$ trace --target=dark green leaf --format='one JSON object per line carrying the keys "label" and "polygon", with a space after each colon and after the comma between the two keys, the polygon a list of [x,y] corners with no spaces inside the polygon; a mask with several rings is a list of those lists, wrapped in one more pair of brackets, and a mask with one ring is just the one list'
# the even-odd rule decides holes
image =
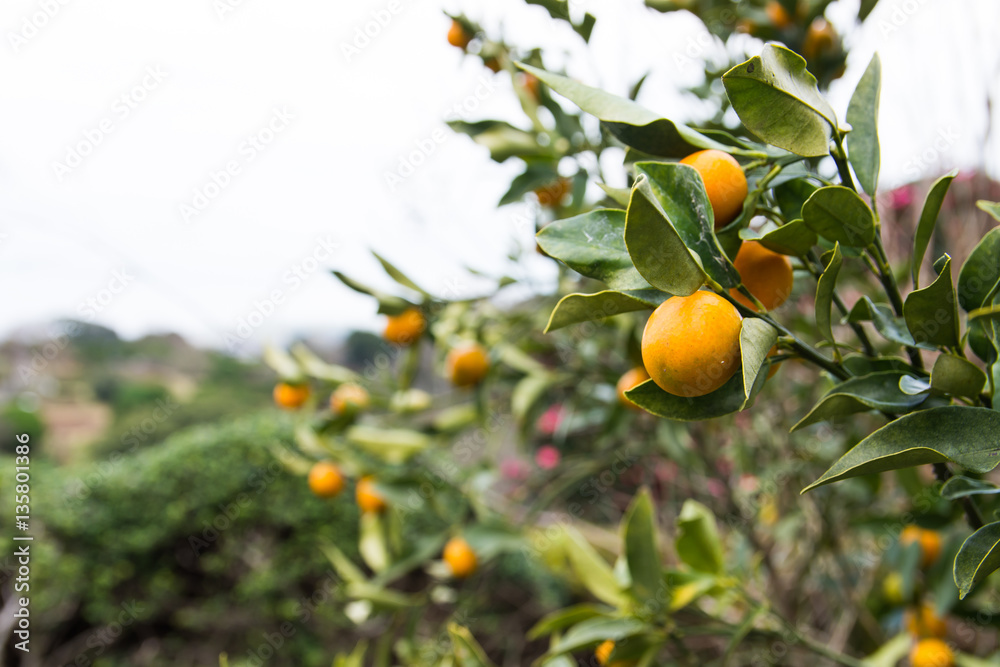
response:
{"label": "dark green leaf", "polygon": [[817,293],[815,301],[815,313],[817,328],[821,335],[836,346],[836,342],[832,329],[832,309],[833,297],[839,272],[843,262],[839,243],[836,243],[832,251],[824,256],[825,265],[824,270],[817,282]]}
{"label": "dark green leaf", "polygon": [[964,476],[959,475],[952,477],[945,482],[940,491],[941,497],[951,501],[959,498],[977,495],[990,495],[1000,493],[1000,487],[988,481],[969,478]]}
{"label": "dark green leaf", "polygon": [[805,224],[803,220],[797,219],[768,232],[758,239],[763,246],[775,252],[786,255],[797,256],[806,255],[811,248],[816,245],[818,239],[816,233]]}
{"label": "dark green leaf", "polygon": [[986,383],[987,377],[979,367],[965,359],[951,354],[941,354],[936,360],[931,375],[931,385],[934,390],[957,396],[978,397]]}
{"label": "dark green leaf", "polygon": [[752,390],[756,384],[760,373],[763,367],[766,376],[765,364],[768,354],[777,341],[778,331],[764,320],[757,318],[744,318],[741,325],[740,342],[743,382],[745,397],[744,407],[750,404],[752,396]]}
{"label": "dark green leaf", "polygon": [[631,589],[639,604],[666,600],[666,590],[657,538],[657,530],[651,497],[647,489],[643,489],[633,500],[622,521],[623,542],[625,547],[625,556],[631,579]]}
{"label": "dark green leaf", "polygon": [[877,52],[873,57],[858,84],[852,97],[847,111],[846,120],[853,128],[847,136],[850,163],[854,170],[860,185],[869,195],[874,196],[878,180],[880,165],[880,148],[877,127],[881,81],[881,64]]}
{"label": "dark green leaf", "polygon": [[842,186],[828,186],[816,190],[803,206],[802,212],[805,223],[819,235],[833,242],[838,242],[846,246],[860,248],[870,245],[874,241],[875,227],[875,218],[871,209],[857,193],[850,189]]}
{"label": "dark green leaf", "polygon": [[878,410],[890,413],[908,412],[926,400],[927,394],[912,396],[900,390],[899,383],[904,374],[897,371],[884,371],[861,377],[853,378],[839,384],[826,393],[807,415],[793,427],[792,432],[819,422],[871,410]]}
{"label": "dark green leaf", "polygon": [[722,574],[724,567],[724,560],[722,546],[717,529],[715,517],[707,507],[693,500],[686,500],[677,521],[678,531],[675,546],[678,555],[683,562],[695,570],[712,574]]}
{"label": "dark green leaf", "polygon": [[861,0],[861,1],[858,13],[858,20],[862,21],[866,20],[877,4],[878,0]]}
{"label": "dark green leaf", "polygon": [[498,206],[502,206],[520,201],[526,195],[535,190],[549,185],[558,180],[560,175],[554,164],[547,162],[540,163],[529,163],[524,172],[515,177],[508,190],[499,201]]}
{"label": "dark green leaf", "polygon": [[609,290],[591,294],[571,294],[562,298],[555,307],[545,329],[546,333],[574,324],[608,318],[623,313],[654,309],[671,295],[658,290],[647,290],[617,291]]}
{"label": "dark green leaf", "polygon": [[586,620],[597,617],[607,617],[610,609],[589,603],[585,603],[558,610],[547,615],[541,619],[527,633],[528,640],[534,640],[557,632]]}
{"label": "dark green leaf", "polygon": [[772,192],[778,205],[779,209],[786,220],[793,221],[801,219],[803,205],[815,191],[819,187],[805,178],[798,177],[776,186],[772,183]]}
{"label": "dark green leaf", "polygon": [[925,349],[937,349],[932,346],[925,344],[917,345],[907,328],[905,321],[894,316],[890,307],[885,304],[874,304],[869,297],[863,296],[850,311],[847,318],[848,322],[872,321],[878,331],[886,340],[907,346],[915,346]]}
{"label": "dark green leaf", "polygon": [[616,641],[640,634],[646,630],[646,625],[637,619],[629,618],[593,618],[584,621],[571,628],[550,650],[550,654],[559,654],[575,651],[593,646],[609,639]]}
{"label": "dark green leaf", "polygon": [[737,372],[729,381],[716,391],[701,397],[691,398],[679,397],[664,391],[650,379],[626,392],[626,396],[634,403],[648,412],[660,417],[681,421],[699,421],[719,417],[740,411],[746,403],[742,374]]}
{"label": "dark green leaf", "polygon": [[959,347],[959,326],[957,298],[950,268],[950,257],[945,263],[939,276],[930,286],[910,293],[906,298],[904,304],[904,316],[908,329],[916,342],[938,346]]}
{"label": "dark green leaf", "polygon": [[919,288],[919,272],[927,248],[931,239],[943,201],[951,182],[958,172],[952,172],[936,180],[929,191],[922,210],[915,236],[911,268],[911,275],[915,288]]}
{"label": "dark green leaf", "polygon": [[959,590],[960,599],[964,599],[974,587],[990,574],[1000,567],[1000,522],[995,522],[982,527],[967,538],[960,548],[955,560],[953,573],[955,582]]}
{"label": "dark green leaf", "polygon": [[958,298],[962,308],[968,312],[983,306],[1000,281],[1000,226],[988,232],[975,247],[961,269],[958,280]]}

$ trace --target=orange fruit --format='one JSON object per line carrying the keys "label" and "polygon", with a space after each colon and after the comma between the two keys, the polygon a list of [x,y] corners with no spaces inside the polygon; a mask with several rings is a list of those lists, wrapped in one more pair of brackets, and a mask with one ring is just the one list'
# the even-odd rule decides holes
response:
{"label": "orange fruit", "polygon": [[443,558],[449,567],[454,577],[462,579],[471,575],[477,570],[478,564],[478,560],[475,553],[463,537],[454,537],[447,542],[443,551]]}
{"label": "orange fruit", "polygon": [[658,386],[669,393],[684,397],[697,397],[711,393],[727,382],[740,367],[740,333],[742,318],[734,306],[717,294],[707,291],[698,291],[687,297],[675,296],[667,299],[652,313],[644,329],[641,344],[643,365]]}
{"label": "orange fruit", "polygon": [[837,38],[837,34],[832,25],[822,17],[818,17],[812,22],[807,30],[802,47],[802,54],[808,61],[812,61],[831,50],[836,42]]}
{"label": "orange fruit", "polygon": [[947,622],[937,614],[932,606],[925,603],[916,608],[909,610],[904,614],[904,624],[908,631],[916,638],[944,638],[947,633]]}
{"label": "orange fruit", "polygon": [[926,530],[914,525],[910,525],[905,527],[900,536],[900,540],[903,545],[908,545],[914,542],[919,542],[921,553],[921,567],[926,569],[932,565],[939,557],[942,549],[942,541],[940,536],[936,531]]}
{"label": "orange fruit", "polygon": [[595,649],[595,656],[600,666],[615,667],[631,667],[637,663],[634,661],[617,661],[609,665],[608,661],[616,643],[612,640],[606,640]]}
{"label": "orange fruit", "polygon": [[453,20],[447,34],[447,40],[452,46],[463,49],[467,48],[473,37],[468,33],[459,21]]}
{"label": "orange fruit", "polygon": [[[772,363],[770,368],[768,372],[767,379],[771,379],[777,372],[779,368],[783,362],[778,362],[776,363]],[[768,358],[774,356],[778,353],[778,349],[777,344],[771,348],[768,354]]]}
{"label": "orange fruit", "polygon": [[291,384],[293,383],[280,382],[274,387],[273,396],[275,403],[280,407],[287,410],[294,410],[300,408],[308,399],[310,395],[310,389],[309,385],[302,383]]}
{"label": "orange fruit", "polygon": [[644,367],[638,366],[627,371],[621,376],[616,385],[616,392],[620,403],[629,408],[635,410],[640,410],[642,409],[625,396],[625,392],[644,382],[649,379],[649,375]]}
{"label": "orange fruit", "polygon": [[720,229],[734,220],[742,210],[744,200],[748,194],[747,180],[738,162],[730,155],[719,150],[709,149],[696,152],[682,159],[679,163],[691,166],[701,175],[715,218],[714,225],[715,229]]}
{"label": "orange fruit", "polygon": [[571,185],[569,179],[564,178],[560,178],[554,182],[534,190],[536,196],[540,205],[545,207],[554,208],[558,207],[562,202],[570,191]]}
{"label": "orange fruit", "polygon": [[367,390],[359,385],[351,383],[344,383],[337,387],[332,394],[330,400],[330,407],[333,412],[338,415],[354,415],[367,409],[370,405],[370,396]]}
{"label": "orange fruit", "polygon": [[917,641],[910,654],[910,667],[955,667],[954,654],[944,641],[934,638],[928,638]]}
{"label": "orange fruit", "polygon": [[[788,257],[772,251],[755,241],[745,241],[741,246],[733,263],[738,272],[745,287],[770,311],[782,305],[791,294],[793,279],[793,270]],[[756,311],[754,304],[734,287],[729,293],[733,298],[749,308]]]}
{"label": "orange fruit", "polygon": [[398,315],[389,316],[383,335],[388,342],[399,345],[409,345],[415,342],[426,328],[426,319],[420,310],[416,308],[410,308]]}
{"label": "orange fruit", "polygon": [[371,475],[360,478],[356,486],[356,501],[360,509],[364,512],[370,512],[375,513],[383,511],[387,506],[386,502],[383,497],[379,494],[374,485],[374,479]]}
{"label": "orange fruit", "polygon": [[768,18],[773,25],[780,30],[786,29],[792,25],[792,18],[782,4],[776,0],[770,0],[765,7],[765,12]]}
{"label": "orange fruit", "polygon": [[456,387],[469,387],[479,384],[488,372],[490,364],[486,351],[479,343],[469,342],[453,348],[447,356],[446,361],[447,376]]}
{"label": "orange fruit", "polygon": [[338,467],[332,463],[327,461],[315,463],[310,470],[308,477],[308,483],[310,488],[315,495],[324,498],[331,498],[340,494],[344,486],[344,478]]}

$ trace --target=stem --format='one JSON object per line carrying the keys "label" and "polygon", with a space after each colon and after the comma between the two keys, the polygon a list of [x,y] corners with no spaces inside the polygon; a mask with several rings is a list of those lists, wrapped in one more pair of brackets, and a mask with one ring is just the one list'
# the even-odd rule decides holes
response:
{"label": "stem", "polygon": [[[900,291],[891,268],[888,263],[887,256],[879,236],[876,237],[872,245],[866,249],[877,270],[877,274],[892,305],[897,317],[903,317],[904,306]],[[912,346],[907,346],[906,350],[912,365],[922,373],[926,373],[922,357],[918,349]]]}
{"label": "stem", "polygon": [[838,133],[835,147],[831,154],[837,166],[842,185],[848,187],[856,192],[857,188],[850,173],[846,156],[841,143],[842,139]]}

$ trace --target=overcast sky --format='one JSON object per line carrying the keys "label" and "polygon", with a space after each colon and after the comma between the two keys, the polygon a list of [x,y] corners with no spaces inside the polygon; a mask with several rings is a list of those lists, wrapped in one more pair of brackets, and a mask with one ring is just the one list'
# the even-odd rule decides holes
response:
{"label": "overcast sky", "polygon": [[[699,42],[699,22],[689,15],[652,13],[638,0],[578,0],[572,3],[599,16],[589,56],[572,31],[518,0],[368,0],[344,4],[315,0],[8,0],[0,8],[0,242],[0,281],[4,290],[0,334],[67,316],[90,319],[129,335],[175,330],[197,343],[225,347],[226,337],[251,331],[244,352],[297,332],[331,332],[378,326],[374,303],[343,288],[328,272],[331,267],[387,288],[369,249],[380,251],[436,294],[473,294],[479,287],[463,269],[468,265],[498,276],[514,270],[505,257],[514,243],[529,247],[531,229],[516,224],[523,207],[494,208],[518,165],[497,165],[466,138],[450,134],[441,121],[459,104],[472,109],[467,118],[519,117],[507,75],[490,76],[478,59],[467,58],[444,41],[449,22],[441,10],[464,11],[490,28],[501,26],[510,42],[554,49],[574,77],[620,93],[651,67],[653,71],[640,102],[681,121],[697,113],[678,92],[678,84],[695,83],[701,70],[674,57]],[[990,154],[995,175],[1000,149],[996,131],[986,146],[986,95],[1000,93],[999,3],[994,0],[883,0],[856,42],[847,74],[830,92],[841,113],[874,49],[883,57],[883,184],[887,186],[956,166],[974,167]],[[413,174],[391,189],[384,176],[420,146],[428,154]],[[531,254],[528,264],[517,269],[543,287],[554,275],[548,262]],[[828,12],[835,23],[848,24],[858,2],[845,0]],[[385,23],[370,40],[345,49],[374,17]]]}

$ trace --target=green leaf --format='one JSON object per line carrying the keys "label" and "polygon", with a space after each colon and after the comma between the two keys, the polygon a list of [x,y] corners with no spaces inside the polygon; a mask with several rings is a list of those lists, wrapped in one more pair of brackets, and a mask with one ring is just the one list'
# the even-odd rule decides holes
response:
{"label": "green leaf", "polygon": [[345,367],[325,362],[302,343],[295,343],[290,350],[291,356],[305,373],[311,377],[339,384],[351,382],[357,382],[361,379],[355,372]]}
{"label": "green leaf", "polygon": [[817,282],[817,292],[815,302],[815,313],[817,329],[821,335],[833,344],[836,353],[836,341],[832,329],[832,309],[833,297],[836,283],[843,260],[839,243],[835,243],[833,250],[824,255],[825,267]]}
{"label": "green leaf", "polygon": [[528,164],[524,172],[514,178],[508,190],[499,201],[498,206],[503,206],[520,201],[525,195],[539,188],[547,186],[556,181],[560,176],[555,164],[547,162],[532,162]]}
{"label": "green leaf", "polygon": [[[878,0],[861,0],[858,12],[858,20],[862,22],[866,20],[877,4]],[[894,666],[896,661],[894,661],[890,667]]]}
{"label": "green leaf", "polygon": [[802,206],[815,191],[819,187],[803,177],[800,176],[776,186],[772,180],[772,191],[779,209],[786,220],[793,221],[802,218]]}
{"label": "green leaf", "polygon": [[623,207],[627,207],[630,200],[631,190],[627,188],[616,188],[603,183],[596,183],[608,196],[613,201]]}
{"label": "green leaf", "polygon": [[625,556],[631,578],[631,590],[639,603],[655,602],[666,599],[666,588],[657,541],[657,530],[652,502],[648,489],[643,489],[634,498],[622,520],[623,541],[625,548]]}
{"label": "green leaf", "polygon": [[988,481],[969,478],[964,476],[958,475],[948,479],[942,487],[940,491],[941,497],[949,500],[953,500],[965,497],[977,495],[991,495],[1000,493],[1000,487]]}
{"label": "green leaf", "polygon": [[414,306],[408,301],[397,296],[389,294],[368,286],[353,279],[338,271],[332,271],[333,275],[337,277],[342,283],[354,291],[374,297],[379,303],[378,314],[393,315],[397,315]]}
{"label": "green leaf", "polygon": [[611,568],[607,563],[575,528],[568,526],[563,526],[563,532],[566,543],[565,552],[574,573],[582,585],[595,597],[601,601],[616,607],[622,606],[626,600]]}
{"label": "green leaf", "polygon": [[349,428],[345,435],[348,441],[377,456],[388,463],[397,464],[403,463],[424,450],[431,444],[431,438],[425,434],[418,431],[403,429],[387,429],[365,425],[356,425]]}
{"label": "green leaf", "polygon": [[985,200],[978,200],[976,206],[987,213],[998,222],[1000,222],[1000,203],[996,202],[992,202]]}
{"label": "green leaf", "polygon": [[928,287],[910,292],[904,302],[904,317],[908,329],[916,342],[939,346],[958,347],[960,340],[957,298],[951,272],[950,256],[945,263],[938,278]]}
{"label": "green leaf", "polygon": [[951,395],[977,398],[985,385],[987,380],[985,373],[976,365],[961,357],[949,354],[941,354],[936,360],[931,373],[931,387],[936,390]]}
{"label": "green leaf", "polygon": [[412,290],[426,297],[432,296],[420,287],[395,266],[377,253],[372,253],[382,266],[388,275],[399,284]]}
{"label": "green leaf", "polygon": [[456,667],[494,667],[494,663],[489,660],[480,644],[475,640],[469,629],[453,622],[448,624],[448,632],[451,639],[456,660]]}
{"label": "green leaf", "polygon": [[896,371],[885,371],[850,379],[839,384],[827,392],[805,417],[792,427],[793,432],[819,422],[871,410],[878,410],[890,413],[908,412],[928,399],[926,394],[910,395],[900,390],[899,383],[906,374]]}
{"label": "green leaf", "polygon": [[802,207],[804,223],[822,237],[849,247],[863,248],[874,242],[875,228],[875,220],[873,211],[855,191],[842,186],[829,186],[817,189]]}
{"label": "green leaf", "polygon": [[267,344],[264,348],[262,357],[265,364],[269,366],[279,377],[283,381],[293,383],[303,382],[305,379],[302,369],[293,357],[280,348]]}
{"label": "green leaf", "polygon": [[958,294],[959,302],[965,311],[972,311],[983,306],[1000,281],[1000,226],[989,231],[980,241],[970,254],[960,271],[958,281]]}
{"label": "green leaf", "polygon": [[1000,522],[995,522],[984,526],[968,537],[963,543],[955,559],[953,573],[955,582],[959,590],[959,599],[964,599],[978,583],[1000,567]]}
{"label": "green leaf", "polygon": [[[643,174],[635,183],[627,212],[625,230],[625,243],[636,270],[650,285],[674,295],[687,296],[698,290],[705,283],[706,275],[694,255],[687,247],[653,190],[647,178]],[[692,216],[692,210],[678,212],[682,216]]]}
{"label": "green leaf", "polygon": [[597,117],[614,136],[626,145],[638,148],[648,154],[662,157],[681,158],[701,149],[716,149],[739,154],[748,152],[743,150],[727,146],[711,139],[690,128],[670,121],[632,101],[594,88],[560,75],[555,74],[521,63],[516,63],[518,67],[534,75],[553,90],[570,100],[585,112]]}
{"label": "green leaf", "polygon": [[676,551],[682,561],[695,570],[712,574],[722,574],[724,567],[723,551],[714,516],[708,508],[693,500],[686,500],[682,507],[677,523],[678,532],[675,544]]}
{"label": "green leaf", "polygon": [[[680,421],[699,421],[728,415],[742,410],[747,401],[746,394],[744,390],[742,373],[736,372],[733,377],[717,390],[704,396],[692,398],[680,397],[664,391],[651,380],[647,380],[626,392],[626,396],[634,403],[651,414],[664,418]],[[758,381],[762,380],[767,374],[758,375]],[[755,386],[753,394],[757,394]]]}
{"label": "green leaf", "polygon": [[[636,179],[644,176],[648,179],[649,189],[669,223],[681,238],[687,248],[698,257],[703,271],[709,278],[724,288],[732,288],[740,284],[740,277],[720,245],[714,233],[713,211],[699,173],[693,167],[676,163],[643,162],[635,165]],[[632,255],[632,246],[629,242],[626,228],[626,243]]]}
{"label": "green leaf", "polygon": [[569,0],[525,0],[527,4],[538,5],[545,8],[549,13],[552,18],[565,21],[583,38],[585,42],[589,42],[591,32],[597,19],[587,12],[579,24],[573,23],[571,17],[569,10],[570,5]]}
{"label": "green leaf", "polygon": [[550,635],[586,620],[597,617],[608,617],[608,609],[589,603],[584,603],[555,611],[543,617],[527,632],[527,638],[532,641],[544,636]]}
{"label": "green leaf", "polygon": [[859,183],[867,194],[874,196],[877,187],[880,165],[880,148],[877,127],[881,81],[881,65],[879,57],[876,52],[861,78],[850,101],[846,117],[847,122],[852,126],[852,130],[847,136],[850,163],[854,170]]}
{"label": "green leaf", "polygon": [[616,291],[608,290],[592,294],[571,294],[564,297],[558,302],[552,313],[545,329],[546,333],[577,323],[604,319],[623,313],[654,309],[671,295],[658,290],[649,289],[645,290]]}
{"label": "green leaf", "polygon": [[909,375],[905,375],[899,379],[899,389],[905,394],[912,396],[916,396],[928,393],[931,389],[930,383],[921,378],[916,378]]}
{"label": "green leaf", "polygon": [[742,374],[745,400],[743,408],[750,404],[752,396],[752,391],[765,364],[768,354],[777,341],[778,331],[764,320],[757,318],[744,318],[741,325],[740,344],[742,367]]}
{"label": "green leaf", "polygon": [[932,236],[943,201],[951,182],[957,174],[956,170],[935,181],[927,195],[919,220],[914,239],[914,247],[912,259],[911,272],[914,288],[919,288],[919,274],[926,250]]}
{"label": "green leaf", "polygon": [[886,340],[906,346],[915,346],[924,349],[937,349],[932,346],[922,343],[918,345],[914,340],[903,319],[895,317],[890,307],[885,304],[874,304],[869,297],[863,296],[850,311],[847,318],[848,322],[872,321],[876,329]]}
{"label": "green leaf", "polygon": [[520,423],[524,423],[533,407],[558,380],[556,375],[546,372],[529,374],[522,378],[514,387],[511,397],[511,411],[516,420]]}
{"label": "green leaf", "polygon": [[837,125],[835,112],[818,91],[816,80],[806,69],[806,62],[801,56],[782,46],[767,43],[760,55],[734,67],[723,75],[724,86],[735,111],[748,130],[767,143],[806,157],[815,157],[828,155],[832,131]]}
{"label": "green leaf", "polygon": [[[908,632],[902,632],[885,643],[877,650],[865,658],[860,664],[864,667],[896,667],[905,656],[912,650],[913,640]],[[874,0],[867,3],[874,6]],[[868,1],[864,0],[862,6]]]}
{"label": "green leaf", "polygon": [[786,255],[797,256],[806,255],[809,251],[818,241],[817,234],[800,219],[796,219],[782,226],[768,232],[758,239],[763,246],[775,252]]}
{"label": "green leaf", "polygon": [[322,544],[320,549],[332,564],[339,577],[348,583],[362,583],[368,581],[364,574],[342,551],[332,544]]}
{"label": "green leaf", "polygon": [[360,531],[358,548],[363,560],[376,573],[384,570],[390,565],[390,556],[384,528],[382,515],[374,512],[366,512],[361,514],[360,521]]}
{"label": "green leaf", "polygon": [[635,268],[627,250],[625,240],[626,212],[618,209],[599,209],[585,214],[557,221],[545,226],[536,236],[538,243],[545,252],[585,276],[604,282],[613,290],[638,290],[649,289],[650,285]]}
{"label": "green leaf", "polygon": [[554,644],[548,653],[555,654],[567,653],[594,646],[608,639],[616,641],[643,633],[648,628],[645,624],[635,618],[593,618],[584,621],[571,628],[561,639]]}
{"label": "green leaf", "polygon": [[802,492],[843,479],[932,463],[952,462],[976,473],[990,472],[1000,463],[1000,413],[983,408],[945,406],[908,414],[877,430],[850,450],[815,482],[805,488]]}
{"label": "green leaf", "polygon": [[490,120],[471,122],[455,120],[447,122],[453,131],[468,135],[478,144],[487,148],[493,160],[501,163],[512,157],[547,157],[551,159],[559,157],[553,148],[541,145],[533,133],[520,129],[504,121]]}

